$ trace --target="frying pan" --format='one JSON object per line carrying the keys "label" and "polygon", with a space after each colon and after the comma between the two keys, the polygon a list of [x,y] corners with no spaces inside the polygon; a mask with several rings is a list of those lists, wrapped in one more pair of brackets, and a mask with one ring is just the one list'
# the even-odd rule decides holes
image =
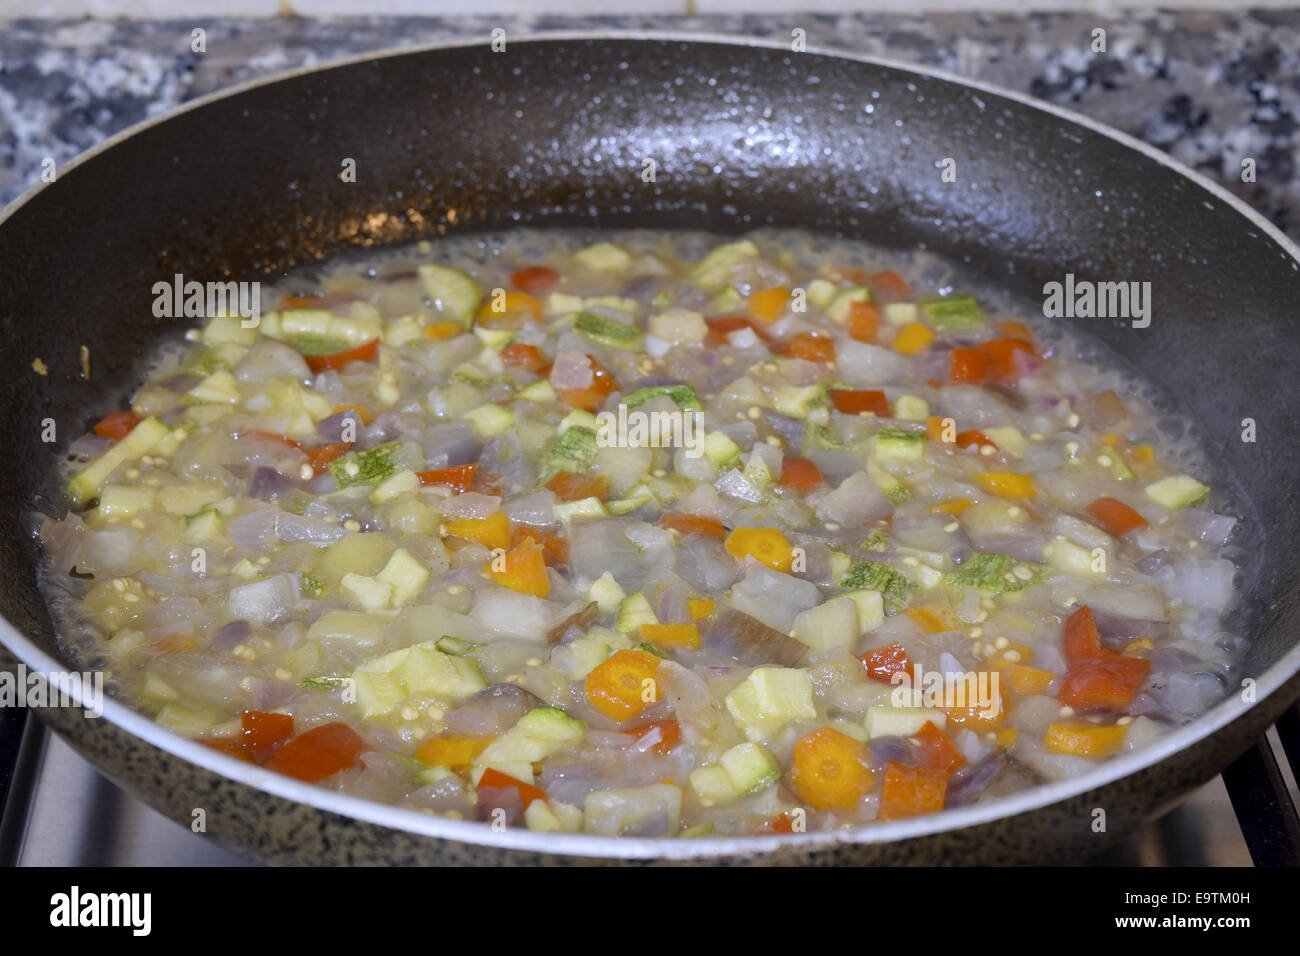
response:
{"label": "frying pan", "polygon": [[[872,863],[1070,861],[1160,814],[1247,748],[1300,692],[1297,604],[1300,522],[1293,478],[1300,461],[1291,433],[1300,411],[1288,374],[1300,360],[1292,311],[1300,296],[1300,251],[1258,214],[1144,144],[1039,102],[941,73],[863,57],[794,52],[761,43],[608,34],[510,42],[503,54],[472,44],[364,57],[215,95],[115,138],[9,209],[0,222],[3,442],[0,452],[0,641],[32,670],[66,669],[36,578],[38,554],[28,513],[59,508],[50,473],[63,444],[42,443],[42,421],[53,418],[63,443],[127,397],[159,341],[181,329],[152,315],[152,284],[178,272],[201,281],[269,279],[333,255],[470,230],[514,227],[705,229],[734,234],[762,226],[795,227],[901,248],[928,247],[1038,308],[1044,283],[1063,278],[1152,282],[1153,321],[1143,330],[1119,321],[1079,320],[1080,330],[1119,354],[1194,419],[1214,462],[1214,481],[1243,495],[1256,563],[1245,586],[1255,612],[1240,619],[1253,641],[1244,669],[1254,685],[1143,751],[1110,761],[1085,775],[939,815],[833,832],[762,838],[620,839],[491,829],[359,800],[278,776],[177,736],[110,699],[100,720],[71,708],[40,709],[40,717],[120,786],[185,825],[203,808],[209,838],[266,861],[362,864],[644,862]],[[1244,417],[1256,420],[1257,442],[1239,440]],[[343,159],[356,160],[356,183],[339,179]],[[943,159],[956,159],[957,182],[940,176]],[[656,160],[655,181],[641,180],[644,158]],[[83,375],[80,346],[88,348],[90,376]]]}

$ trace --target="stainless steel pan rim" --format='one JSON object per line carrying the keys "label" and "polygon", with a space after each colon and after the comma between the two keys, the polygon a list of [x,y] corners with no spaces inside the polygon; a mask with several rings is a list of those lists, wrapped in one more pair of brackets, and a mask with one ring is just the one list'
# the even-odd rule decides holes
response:
{"label": "stainless steel pan rim", "polygon": [[[105,699],[101,718],[156,748],[213,771],[236,782],[326,812],[436,839],[543,854],[615,859],[684,861],[762,855],[790,845],[813,851],[834,846],[879,844],[950,832],[1041,809],[1107,785],[1149,767],[1211,735],[1246,714],[1254,705],[1234,693],[1206,714],[1139,751],[1113,759],[1080,776],[1045,784],[993,801],[928,816],[831,831],[780,836],[709,837],[687,840],[664,838],[617,838],[578,834],[543,834],[521,829],[493,830],[481,823],[443,818],[342,794],[296,780],[235,759],[162,727],[116,700]],[[1159,163],[1235,210],[1284,251],[1293,270],[1300,271],[1300,248],[1264,217],[1229,192],[1150,145],[1079,114],[1017,92],[929,67],[831,49],[810,48],[806,55],[825,55],[936,79],[1018,103],[1106,137]],[[65,172],[147,128],[207,104],[289,78],[384,58],[480,46],[482,41],[464,40],[362,54],[250,81],[207,95],[118,133],[66,164]],[[665,31],[609,31],[603,32],[548,33],[511,39],[510,43],[596,42],[612,40],[721,44],[789,52],[784,44],[765,40]],[[54,672],[66,667],[0,617],[0,641],[33,671]],[[1256,702],[1264,700],[1300,670],[1299,644],[1255,679]],[[37,184],[0,212],[1,225],[46,185]]]}

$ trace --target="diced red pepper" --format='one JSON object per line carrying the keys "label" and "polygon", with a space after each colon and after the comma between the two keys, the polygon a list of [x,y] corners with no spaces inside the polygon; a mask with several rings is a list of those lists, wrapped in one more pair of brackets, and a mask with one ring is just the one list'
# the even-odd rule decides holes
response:
{"label": "diced red pepper", "polygon": [[558,271],[542,266],[530,266],[518,270],[512,273],[511,282],[517,288],[528,293],[535,295],[546,291],[556,284],[560,277]]}
{"label": "diced red pepper", "polygon": [[379,338],[375,338],[353,349],[329,355],[315,356],[304,356],[305,361],[312,372],[316,373],[331,369],[339,369],[353,361],[373,361],[378,354]]}
{"label": "diced red pepper", "polygon": [[546,362],[537,348],[533,345],[521,343],[512,343],[499,353],[504,365],[523,368],[529,371],[537,372],[545,366]]}
{"label": "diced red pepper", "polygon": [[304,450],[309,463],[316,472],[321,472],[333,461],[345,454],[348,450],[352,443],[348,442],[337,442]]}
{"label": "diced red pepper", "polygon": [[293,736],[294,722],[292,715],[250,710],[246,710],[241,713],[242,745],[255,758],[260,760],[267,756],[276,748]]}
{"label": "diced red pepper", "polygon": [[978,384],[984,381],[987,371],[988,357],[981,349],[956,347],[952,351],[950,361],[950,368],[949,377],[952,382],[966,384]]}
{"label": "diced red pepper", "polygon": [[967,448],[972,446],[979,447],[987,445],[997,448],[996,444],[983,433],[977,430],[967,430],[956,435],[955,442],[960,448]]}
{"label": "diced red pepper", "polygon": [[107,415],[96,424],[93,429],[94,433],[99,436],[109,438],[116,442],[126,437],[143,418],[131,411],[119,411]]}
{"label": "diced red pepper", "polygon": [[369,748],[364,740],[345,723],[333,722],[312,729],[290,740],[272,754],[263,766],[306,782],[319,782],[343,770],[360,766],[360,755]]}
{"label": "diced red pepper", "polygon": [[855,300],[850,302],[846,326],[851,338],[861,342],[874,343],[878,337],[880,312],[879,308],[874,302],[859,301]]}
{"label": "diced red pepper", "polygon": [[889,403],[883,391],[867,389],[861,390],[829,389],[828,394],[836,410],[846,414],[854,414],[869,412],[881,417],[887,417],[891,414]]}
{"label": "diced red pepper", "polygon": [[1068,664],[1072,668],[1087,661],[1105,656],[1111,653],[1102,649],[1100,633],[1096,625],[1094,616],[1088,605],[1082,605],[1066,620],[1063,630],[1063,643]]}
{"label": "diced red pepper", "polygon": [[788,816],[784,812],[770,819],[760,826],[756,832],[758,834],[790,834],[795,832],[792,824]]}
{"label": "diced red pepper", "polygon": [[428,470],[417,472],[417,477],[422,485],[445,485],[460,493],[468,492],[479,465],[471,463],[448,468]]}
{"label": "diced red pepper", "polygon": [[824,478],[817,465],[809,459],[788,456],[783,458],[782,465],[782,484],[786,486],[800,491],[816,487],[824,482]]}
{"label": "diced red pepper", "polygon": [[951,772],[965,764],[966,760],[949,739],[932,721],[927,721],[914,736],[920,745],[922,765],[930,769],[939,769]]}
{"label": "diced red pepper", "polygon": [[885,683],[892,683],[893,675],[898,672],[912,673],[913,665],[901,642],[894,642],[859,657],[870,678]]}
{"label": "diced red pepper", "polygon": [[1094,501],[1084,509],[1085,513],[1106,531],[1116,537],[1122,537],[1137,528],[1148,524],[1143,516],[1127,505],[1111,497],[1103,497]]}
{"label": "diced red pepper", "polygon": [[481,800],[488,805],[492,804],[494,790],[515,790],[525,811],[535,800],[547,801],[547,795],[545,791],[529,783],[517,779],[489,767],[481,776],[476,788]]}
{"label": "diced red pepper", "polygon": [[802,332],[779,345],[777,351],[785,357],[815,362],[835,362],[836,354],[833,341],[823,334],[811,332]]}
{"label": "diced red pepper", "polygon": [[987,376],[997,383],[1006,384],[1016,384],[1022,373],[1023,368],[1017,357],[1017,353],[1023,353],[1032,358],[1037,354],[1031,343],[1017,338],[1002,338],[986,342],[979,346],[987,361]]}
{"label": "diced red pepper", "polygon": [[678,512],[667,512],[660,517],[660,525],[675,530],[684,535],[701,534],[723,540],[727,537],[726,527],[720,522],[709,517]]}

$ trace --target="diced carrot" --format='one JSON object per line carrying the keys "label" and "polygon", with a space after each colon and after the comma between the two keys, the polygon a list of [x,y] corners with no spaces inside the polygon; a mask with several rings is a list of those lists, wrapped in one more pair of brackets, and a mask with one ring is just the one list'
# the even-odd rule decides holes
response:
{"label": "diced carrot", "polygon": [[[497,583],[512,590],[544,599],[549,594],[550,582],[541,545],[527,541],[506,552],[505,556],[492,560],[490,574]],[[505,566],[497,571],[498,562]]]}
{"label": "diced carrot", "polygon": [[940,512],[954,515],[958,515],[975,504],[971,499],[963,498],[959,498],[929,506],[927,510],[931,512]]}
{"label": "diced carrot", "polygon": [[779,529],[771,528],[735,528],[725,540],[725,549],[739,560],[749,556],[775,570],[788,573],[793,563],[793,548]]}
{"label": "diced carrot", "polygon": [[876,273],[870,278],[870,284],[884,293],[902,298],[908,298],[914,294],[911,286],[904,278],[892,269]]}
{"label": "diced carrot", "polygon": [[880,314],[879,306],[875,302],[860,301],[854,300],[849,303],[849,310],[846,326],[850,337],[857,341],[871,343],[875,342],[879,332]]}
{"label": "diced carrot", "polygon": [[1045,746],[1049,751],[1087,758],[1100,758],[1110,756],[1121,747],[1127,732],[1127,727],[1122,725],[1103,725],[1084,720],[1064,720],[1050,723],[1045,732]]}
{"label": "diced carrot", "polygon": [[882,821],[900,819],[938,812],[944,808],[949,775],[946,770],[912,767],[890,761],[886,765],[880,798],[880,805],[877,818]]}
{"label": "diced carrot", "polygon": [[1016,338],[1000,338],[983,343],[979,348],[985,355],[987,360],[987,375],[996,382],[1003,384],[1016,384],[1022,373],[1022,366],[1017,360],[1016,353],[1023,353],[1031,357],[1036,355],[1035,349],[1029,342]]}
{"label": "diced carrot", "polygon": [[976,384],[983,382],[987,371],[987,356],[980,349],[956,347],[951,352],[949,378],[953,383]]}
{"label": "diced carrot", "polygon": [[1094,616],[1088,605],[1082,605],[1065,620],[1063,628],[1063,643],[1067,661],[1070,667],[1075,667],[1087,661],[1105,657],[1111,653],[1102,649],[1100,633],[1096,625]]}
{"label": "diced carrot", "polygon": [[790,290],[784,286],[777,286],[751,294],[747,301],[748,312],[751,317],[765,324],[773,322],[785,308],[791,297]]}
{"label": "diced carrot", "polygon": [[892,344],[894,350],[907,355],[914,355],[928,346],[935,336],[934,332],[924,325],[918,322],[912,322],[902,328]]}
{"label": "diced carrot", "polygon": [[652,746],[659,755],[666,756],[681,739],[681,729],[678,720],[666,719],[636,726],[623,732],[633,735],[639,741],[645,738],[648,734],[657,733],[659,738]]}
{"label": "diced carrot", "polygon": [[730,335],[742,329],[751,329],[760,340],[766,341],[767,335],[745,316],[722,316],[705,319],[709,331],[706,343],[713,346],[720,346],[728,343]]}
{"label": "diced carrot", "polygon": [[359,766],[360,756],[368,747],[364,740],[344,722],[332,722],[311,729],[290,740],[272,754],[264,765],[268,768],[306,782],[319,782],[340,771]]}
{"label": "diced carrot", "polygon": [[476,787],[476,792],[484,805],[491,806],[494,798],[492,791],[505,790],[515,790],[525,811],[535,801],[545,802],[548,798],[546,792],[530,783],[516,779],[493,768],[487,768],[481,776]]}
{"label": "diced carrot", "polygon": [[1056,675],[1051,672],[1027,665],[1015,663],[1010,665],[1007,669],[1008,682],[1015,693],[1022,695],[1037,695],[1046,694],[1052,681],[1056,679]]}
{"label": "diced carrot", "polygon": [[679,512],[665,512],[658,521],[662,526],[675,530],[684,535],[701,534],[723,540],[727,537],[727,531],[724,525],[715,519],[709,517]]}
{"label": "diced carrot", "polygon": [[559,472],[546,482],[545,487],[552,491],[560,501],[570,502],[592,497],[604,500],[608,496],[610,489],[609,479],[603,476],[586,476],[563,472]]}
{"label": "diced carrot", "polygon": [[1028,342],[1032,341],[1033,336],[1030,328],[1024,323],[1013,320],[1005,320],[999,323],[999,330],[1002,336],[1008,338],[1017,339]]}
{"label": "diced carrot", "polygon": [[242,744],[247,751],[259,760],[268,755],[277,747],[293,736],[294,720],[292,715],[251,710],[244,710],[241,715]]}
{"label": "diced carrot", "polygon": [[1113,655],[1086,661],[1072,668],[1062,680],[1058,700],[1080,712],[1089,712],[1102,710],[1117,711],[1127,707],[1143,684],[1151,667],[1150,660]]}
{"label": "diced carrot", "polygon": [[543,305],[533,296],[525,292],[512,290],[502,290],[501,296],[489,295],[478,309],[475,320],[480,325],[497,328],[518,328],[531,319],[541,318]]}
{"label": "diced carrot", "polygon": [[1106,531],[1116,537],[1122,537],[1137,528],[1148,524],[1143,516],[1127,505],[1111,497],[1103,497],[1093,501],[1083,511]]}
{"label": "diced carrot", "polygon": [[794,746],[790,778],[791,788],[800,800],[817,810],[851,811],[855,809],[874,784],[868,749],[863,743],[829,727],[823,727],[802,736]]}
{"label": "diced carrot", "polygon": [[642,625],[641,632],[644,640],[652,643],[670,647],[698,648],[700,644],[700,635],[698,627],[694,624],[652,624],[648,623]]}
{"label": "diced carrot", "polygon": [[657,676],[660,659],[654,655],[641,650],[620,650],[593,669],[587,676],[584,687],[585,696],[591,706],[612,719],[624,721],[640,713],[658,698]]}
{"label": "diced carrot", "polygon": [[591,384],[584,388],[576,388],[564,389],[559,392],[559,397],[562,402],[572,408],[578,408],[594,413],[618,387],[611,374],[593,356],[587,355],[594,375]]}
{"label": "diced carrot", "polygon": [[997,445],[982,432],[977,430],[968,430],[957,434],[955,443],[962,448],[967,448],[972,446],[981,447],[988,445],[996,449]]}
{"label": "diced carrot", "polygon": [[315,472],[323,472],[329,463],[344,455],[353,443],[347,442],[336,442],[303,450],[309,463]]}
{"label": "diced carrot", "polygon": [[922,766],[932,769],[939,769],[950,772],[957,769],[966,763],[964,756],[959,752],[948,737],[931,721],[927,721],[914,736],[920,746]]}
{"label": "diced carrot", "polygon": [[778,346],[778,353],[786,357],[815,362],[835,362],[836,354],[833,341],[823,334],[811,332],[801,332]]}
{"label": "diced carrot", "polygon": [[524,368],[530,371],[537,372],[545,365],[545,361],[537,347],[529,344],[519,343],[514,343],[501,350],[499,355],[503,363],[508,366]]}
{"label": "diced carrot", "polygon": [[889,417],[891,413],[888,401],[883,390],[863,389],[859,390],[837,389],[829,389],[827,393],[836,410],[846,414],[857,414],[868,412],[883,417]]}
{"label": "diced carrot", "polygon": [[976,476],[981,486],[991,493],[1002,497],[1015,498],[1030,498],[1035,496],[1036,492],[1032,477],[1023,474],[1004,472],[992,472],[981,474]]}
{"label": "diced carrot", "polygon": [[548,565],[566,565],[569,559],[570,547],[567,540],[543,528],[523,524],[513,526],[511,534],[512,544],[516,546],[524,543],[530,539],[542,548],[543,557]]}
{"label": "diced carrot", "polygon": [[458,493],[464,493],[469,490],[478,467],[474,462],[454,467],[421,471],[416,473],[421,485],[429,486],[434,485],[444,485],[453,489]]}
{"label": "diced carrot", "polygon": [[452,519],[444,522],[447,534],[479,542],[490,548],[508,548],[510,544],[510,524],[507,514],[499,511],[487,517],[479,519],[471,518]]}
{"label": "diced carrot", "polygon": [[449,320],[445,320],[423,327],[423,332],[425,336],[434,341],[441,341],[452,338],[467,331],[461,323]]}
{"label": "diced carrot", "polygon": [[131,411],[118,411],[110,414],[101,419],[93,428],[94,433],[99,436],[109,438],[116,442],[126,437],[143,418]]}
{"label": "diced carrot", "polygon": [[892,683],[893,674],[900,672],[910,674],[913,670],[913,665],[901,642],[895,642],[862,655],[860,659],[869,677],[883,683]]}
{"label": "diced carrot", "polygon": [[688,613],[693,621],[699,621],[708,618],[714,611],[716,607],[716,601],[709,599],[689,599],[687,602]]}
{"label": "diced carrot", "polygon": [[818,486],[824,483],[824,477],[815,463],[807,459],[791,456],[783,457],[782,466],[782,484],[796,490],[804,490]]}
{"label": "diced carrot", "polygon": [[380,339],[377,337],[355,348],[330,355],[309,355],[303,357],[310,370],[315,373],[332,369],[339,369],[354,361],[366,362],[374,360],[378,354]]}
{"label": "diced carrot", "polygon": [[537,295],[548,290],[558,282],[560,277],[556,270],[542,266],[531,266],[517,270],[511,274],[511,282],[518,288],[533,295]]}
{"label": "diced carrot", "polygon": [[491,738],[445,734],[425,739],[416,750],[414,755],[416,759],[428,765],[459,769],[469,766],[473,759],[487,747]]}

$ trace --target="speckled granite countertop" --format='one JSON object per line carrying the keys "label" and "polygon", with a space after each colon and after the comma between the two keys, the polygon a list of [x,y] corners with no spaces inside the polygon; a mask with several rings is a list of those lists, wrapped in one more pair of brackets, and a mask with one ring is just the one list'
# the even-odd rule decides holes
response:
{"label": "speckled granite countertop", "polygon": [[[653,29],[788,38],[793,27],[805,28],[809,47],[839,48],[932,65],[1045,98],[1148,140],[1241,195],[1292,235],[1300,238],[1300,185],[1296,180],[1297,115],[1300,111],[1300,10],[1237,12],[1157,12],[1113,18],[1082,14],[888,16],[864,14],[775,17],[427,18],[220,20],[184,22],[77,21],[18,21],[0,24],[0,201],[9,202],[37,179],[45,156],[61,162],[127,126],[232,83],[371,50],[473,37],[487,38],[495,26],[510,35],[595,29]],[[1096,56],[1088,49],[1096,27],[1106,29],[1107,53]],[[191,29],[205,28],[207,53],[190,52]],[[1256,160],[1256,183],[1241,182],[1242,157]]]}

